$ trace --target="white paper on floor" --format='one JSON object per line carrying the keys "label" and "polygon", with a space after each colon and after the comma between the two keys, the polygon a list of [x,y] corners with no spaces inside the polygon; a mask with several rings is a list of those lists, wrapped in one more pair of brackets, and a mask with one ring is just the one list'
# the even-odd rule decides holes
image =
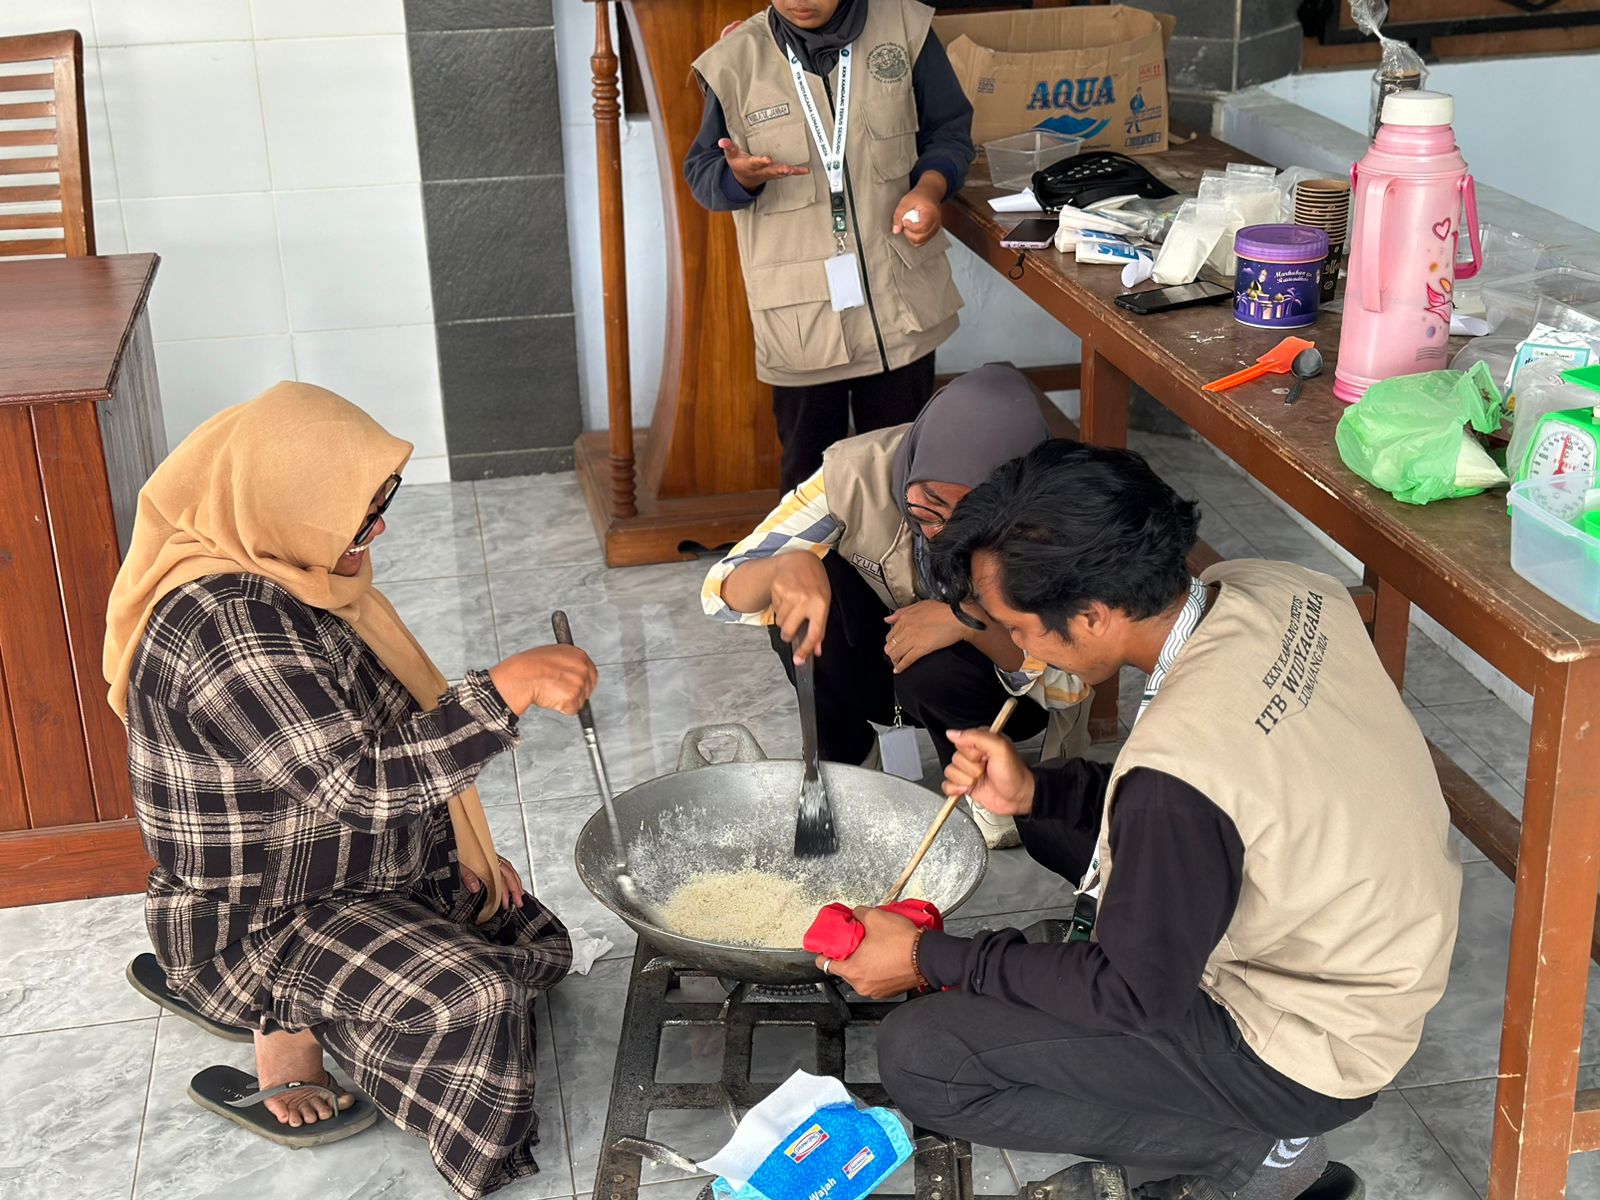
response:
{"label": "white paper on floor", "polygon": [[572,945],[573,961],[568,973],[587,975],[595,963],[605,954],[615,947],[607,937],[590,935],[581,926],[568,929],[568,935]]}

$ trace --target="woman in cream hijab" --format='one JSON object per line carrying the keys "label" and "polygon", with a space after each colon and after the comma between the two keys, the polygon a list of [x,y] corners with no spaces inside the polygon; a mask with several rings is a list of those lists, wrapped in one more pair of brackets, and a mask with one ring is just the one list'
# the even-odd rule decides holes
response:
{"label": "woman in cream hijab", "polygon": [[[157,469],[141,493],[131,546],[110,598],[104,663],[112,705],[127,721],[133,794],[146,846],[153,859],[145,912],[156,954],[136,960],[129,977],[151,998],[224,1036],[255,1039],[258,1076],[215,1066],[196,1075],[189,1092],[200,1104],[286,1145],[331,1141],[370,1126],[378,1110],[428,1141],[435,1165],[458,1194],[475,1198],[535,1169],[533,998],[567,972],[572,950],[564,928],[496,854],[473,782],[487,761],[517,744],[518,715],[533,706],[574,714],[595,687],[595,668],[583,651],[557,645],[525,651],[450,687],[375,587],[368,552],[412,449],[342,398],[307,384],[283,383],[203,424]],[[325,1049],[372,1102],[339,1092],[322,1065]]]}

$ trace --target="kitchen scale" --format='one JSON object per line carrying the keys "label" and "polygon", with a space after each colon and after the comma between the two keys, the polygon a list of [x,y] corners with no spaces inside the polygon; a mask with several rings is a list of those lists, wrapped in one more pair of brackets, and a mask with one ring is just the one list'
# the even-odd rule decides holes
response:
{"label": "kitchen scale", "polygon": [[[1515,476],[1516,481],[1570,474],[1588,474],[1600,471],[1600,365],[1565,370],[1560,377],[1567,383],[1592,390],[1597,393],[1595,406],[1548,413],[1541,417]],[[1583,492],[1575,490],[1569,496],[1550,497],[1552,514],[1568,519],[1577,518],[1584,512],[1586,498]]]}

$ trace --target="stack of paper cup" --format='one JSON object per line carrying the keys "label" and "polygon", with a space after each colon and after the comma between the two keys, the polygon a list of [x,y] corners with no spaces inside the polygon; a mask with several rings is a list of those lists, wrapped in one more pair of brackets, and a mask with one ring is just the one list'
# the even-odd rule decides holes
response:
{"label": "stack of paper cup", "polygon": [[1332,302],[1335,296],[1341,265],[1348,241],[1352,198],[1350,182],[1331,179],[1303,180],[1296,185],[1294,204],[1294,223],[1327,231],[1329,242],[1329,252],[1322,269],[1320,300],[1324,305]]}

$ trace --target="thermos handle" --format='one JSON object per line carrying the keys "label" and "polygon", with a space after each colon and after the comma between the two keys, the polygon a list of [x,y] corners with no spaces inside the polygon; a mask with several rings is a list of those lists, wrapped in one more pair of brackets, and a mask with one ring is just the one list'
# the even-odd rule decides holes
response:
{"label": "thermos handle", "polygon": [[1483,257],[1477,210],[1474,178],[1469,174],[1464,176],[1459,186],[1463,198],[1465,213],[1463,218],[1467,230],[1471,259],[1469,263],[1456,263],[1455,268],[1455,277],[1458,281],[1473,278],[1482,267]]}
{"label": "thermos handle", "polygon": [[1363,307],[1370,312],[1381,313],[1383,309],[1381,294],[1380,265],[1381,259],[1380,248],[1384,201],[1392,181],[1384,181],[1374,186],[1370,186],[1360,199],[1361,241],[1361,296]]}

